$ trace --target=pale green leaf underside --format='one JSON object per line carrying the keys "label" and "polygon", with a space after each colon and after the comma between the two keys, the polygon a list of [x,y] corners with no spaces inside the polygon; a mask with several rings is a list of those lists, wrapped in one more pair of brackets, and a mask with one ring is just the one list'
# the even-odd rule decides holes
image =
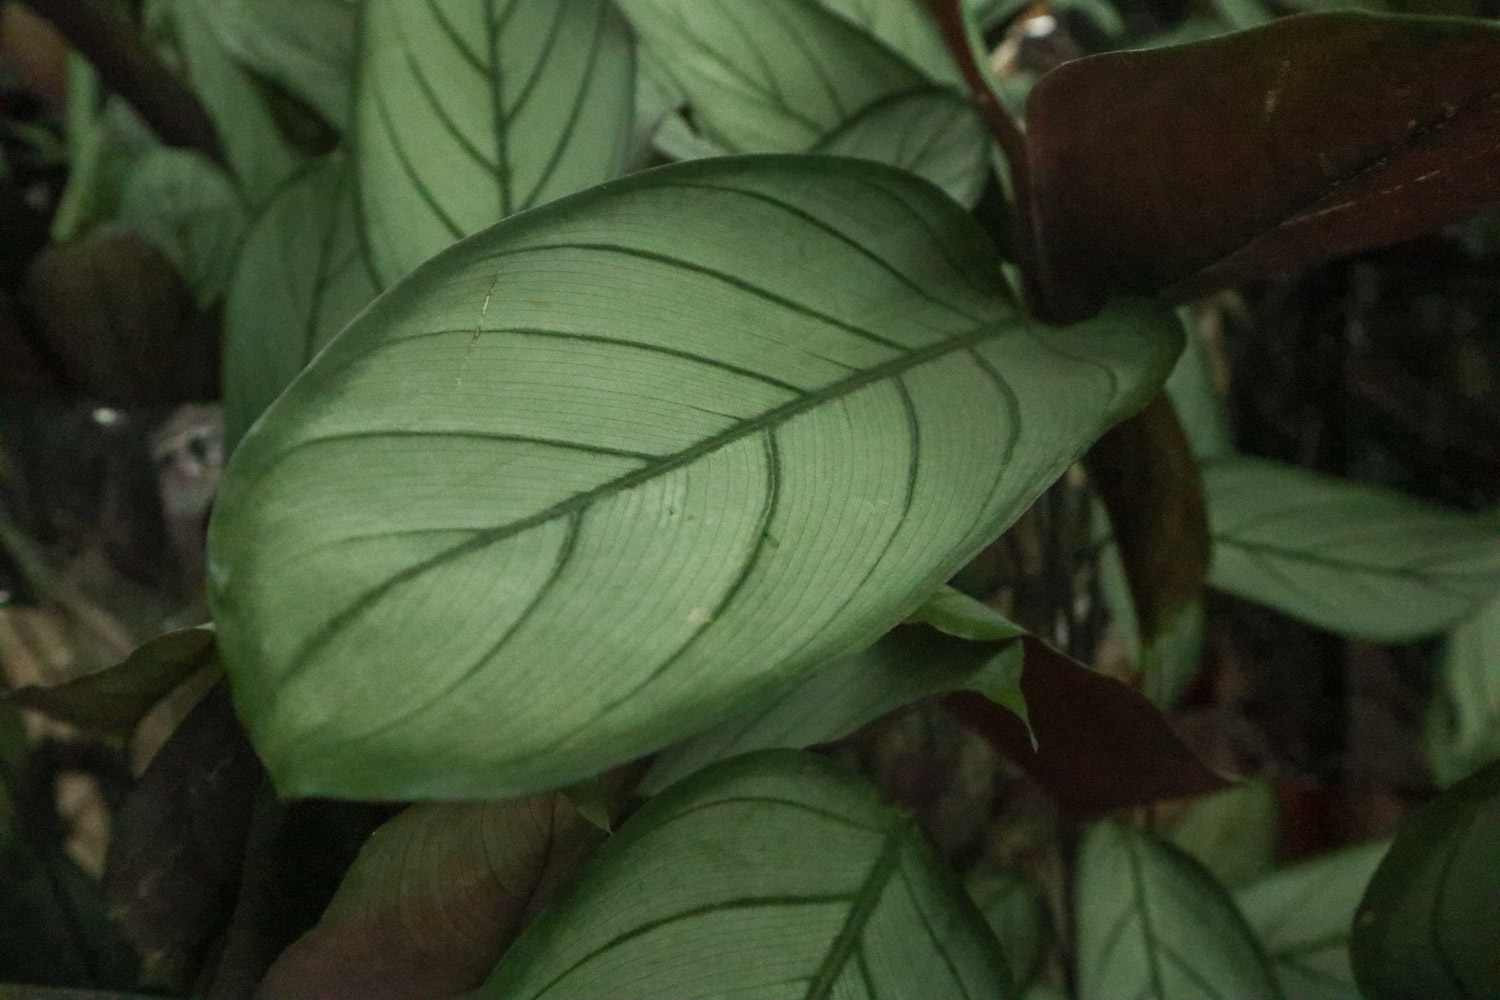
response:
{"label": "pale green leaf underside", "polygon": [[908,170],[939,186],[959,203],[971,208],[977,203],[991,172],[989,132],[970,103],[951,90],[926,86],[918,90],[893,95],[873,103],[815,146],[812,151],[877,161]]}
{"label": "pale green leaf underside", "polygon": [[1500,592],[1500,531],[1480,518],[1427,505],[1386,490],[1321,476],[1301,469],[1256,459],[1228,459],[1207,463],[1204,472],[1214,546],[1210,582],[1218,588],[1272,606],[1304,621],[1339,633],[1378,642],[1410,641],[1446,630]]}
{"label": "pale green leaf underside", "polygon": [[1163,381],[1180,346],[1180,327],[1157,307],[1130,303],[1068,330],[1031,326],[1001,281],[998,259],[973,222],[935,187],[876,164],[820,156],[727,158],[662,168],[525,215],[455,247],[382,297],[325,350],[243,441],[222,487],[211,536],[212,599],[240,709],[283,790],[368,797],[505,796],[571,782],[689,735],[879,637],[1010,522],[1108,425],[1140,406]]}
{"label": "pale green leaf underside", "polygon": [[347,161],[337,153],[298,175],[276,195],[250,229],[237,263],[225,310],[225,406],[226,440],[231,449],[265,408],[328,341],[379,292],[358,241],[356,207]]}
{"label": "pale green leaf underside", "polygon": [[731,152],[804,152],[876,100],[926,83],[920,71],[865,31],[812,0],[758,0],[754,3],[710,2],[703,0],[618,0],[642,42],[685,95],[698,127],[711,142]]}
{"label": "pale green leaf underside", "polygon": [[1388,840],[1346,849],[1279,871],[1236,893],[1236,902],[1259,938],[1285,995],[1293,1000],[1352,1000],[1359,997],[1349,959],[1350,934],[1356,911],[1370,879],[1389,848]]}
{"label": "pale green leaf underside", "polygon": [[1279,1000],[1281,995],[1248,927],[1221,886],[1191,857],[1122,822],[1106,821],[1090,829],[1081,845],[1075,876],[1078,931],[1078,992],[1081,997],[1129,1000]]}
{"label": "pale green leaf underside", "polygon": [[1429,759],[1439,783],[1445,786],[1458,782],[1489,762],[1500,759],[1500,594],[1474,616],[1457,626],[1448,638],[1427,727],[1426,740]]}
{"label": "pale green leaf underside", "polygon": [[526,931],[476,996],[508,1000],[721,1000],[906,1000],[1003,1000],[1013,995],[998,947],[960,887],[938,865],[910,823],[880,802],[872,787],[821,759],[790,751],[772,751],[727,762],[651,801],[602,848],[572,888]]}
{"label": "pale green leaf underside", "polygon": [[512,214],[605,181],[621,172],[633,122],[633,55],[627,26],[608,0],[367,0],[362,11],[361,62],[355,102],[356,156],[366,236],[378,277],[387,285],[451,243]]}

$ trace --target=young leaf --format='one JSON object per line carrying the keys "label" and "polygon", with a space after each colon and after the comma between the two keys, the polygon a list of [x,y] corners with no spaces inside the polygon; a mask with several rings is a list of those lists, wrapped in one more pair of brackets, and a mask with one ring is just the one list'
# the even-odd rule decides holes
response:
{"label": "young leaf", "polygon": [[793,751],[767,751],[720,764],[647,803],[598,853],[574,885],[525,932],[476,996],[498,1000],[707,1000],[720,997],[893,998],[921,997],[927,1000],[1015,997],[995,940],[961,888],[933,857],[910,821],[882,804],[871,787],[822,759]]}
{"label": "young leaf", "polygon": [[879,637],[1020,514],[1101,430],[1156,392],[1181,346],[1180,326],[1154,305],[1123,304],[1093,323],[1063,330],[1034,327],[1011,299],[983,234],[951,200],[911,175],[860,161],[814,156],[706,160],[651,171],[522,216],[456,247],[383,296],[317,358],[246,437],[226,474],[211,530],[212,604],[238,704],[284,793],[364,797],[509,796],[570,783],[689,735]]}
{"label": "young leaf", "polygon": [[1112,294],[1158,292],[1178,300],[1329,257],[1392,243],[1438,228],[1500,200],[1500,147],[1492,141],[1500,112],[1500,28],[1484,21],[1339,13],[1290,17],[1255,29],[1185,46],[1100,55],[1067,63],[1041,80],[1030,95],[1026,120],[1041,284],[1048,314],[1064,321],[1088,315]]}
{"label": "young leaf", "polygon": [[1460,624],[1447,639],[1438,686],[1429,715],[1426,739],[1429,759],[1439,783],[1446,785],[1455,783],[1492,761],[1500,759],[1500,594],[1473,617]]}
{"label": "young leaf", "polygon": [[527,921],[549,902],[603,836],[574,810],[560,792],[525,799],[487,803],[446,803],[414,806],[383,825],[368,841],[318,924],[278,958],[256,994],[261,1000],[337,1000],[423,1000],[460,995],[480,985]]}
{"label": "young leaf", "polygon": [[1460,783],[1404,821],[1389,852],[1375,874],[1361,902],[1354,924],[1352,951],[1356,979],[1366,1000],[1475,1000],[1500,995],[1500,841],[1500,763],[1496,763]]}
{"label": "young leaf", "polygon": [[1236,893],[1235,900],[1261,942],[1284,993],[1294,1000],[1351,1000],[1358,996],[1349,957],[1349,939],[1357,906],[1376,869],[1389,847],[1389,842],[1377,842],[1350,848],[1281,870]]}
{"label": "young leaf", "polygon": [[1377,642],[1411,641],[1443,631],[1476,610],[1500,589],[1500,531],[1479,517],[1433,507],[1386,490],[1327,477],[1270,461],[1242,458],[1210,462],[1204,470],[1214,544],[1210,583],[1222,590],[1269,605],[1321,628]]}
{"label": "young leaf", "polygon": [[348,162],[337,153],[302,172],[273,198],[247,233],[225,307],[224,387],[226,444],[231,450],[258,416],[308,362],[379,291],[357,236],[357,206]]}
{"label": "young leaf", "polygon": [[813,147],[812,151],[884,162],[920,175],[938,186],[965,207],[971,208],[977,203],[991,172],[989,133],[971,105],[951,89],[925,87],[918,90],[892,95],[874,102]]}
{"label": "young leaf", "polygon": [[232,180],[202,153],[159,146],[146,152],[131,164],[121,194],[119,217],[135,232],[166,255],[192,291],[200,308],[207,309],[222,296],[229,282],[247,222],[243,205]]}
{"label": "young leaf", "polygon": [[608,0],[463,0],[414,4],[411,0],[367,0],[362,10],[361,61],[355,101],[356,155],[365,234],[380,283],[386,286],[456,240],[518,212],[605,181],[622,170],[633,118],[633,57],[627,26]]}
{"label": "young leaf", "polygon": [[709,140],[731,152],[803,152],[878,99],[925,84],[922,73],[864,31],[814,0],[762,0],[756,3],[706,3],[701,0],[617,0],[644,43],[685,94],[698,126]]}
{"label": "young leaf", "polygon": [[1080,997],[1137,998],[1144,1000],[1280,1000],[1282,995],[1252,934],[1223,888],[1191,857],[1139,829],[1116,821],[1105,821],[1089,829],[1080,848],[1075,876],[1078,935],[1078,990]]}

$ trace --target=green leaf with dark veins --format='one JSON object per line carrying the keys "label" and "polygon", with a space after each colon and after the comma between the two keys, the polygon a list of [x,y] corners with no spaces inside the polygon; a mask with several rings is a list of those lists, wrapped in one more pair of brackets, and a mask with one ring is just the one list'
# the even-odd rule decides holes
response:
{"label": "green leaf with dark veins", "polygon": [[1406,642],[1442,632],[1473,612],[1500,591],[1500,531],[1480,517],[1425,504],[1391,491],[1328,477],[1298,468],[1258,459],[1240,458],[1209,462],[1203,470],[1214,545],[1210,582],[1221,590],[1271,606],[1303,621],[1345,635],[1377,642]]}
{"label": "green leaf with dark veins", "polygon": [[822,4],[865,30],[918,67],[934,81],[962,86],[962,77],[948,52],[936,23],[928,12],[922,0],[819,0]]}
{"label": "green leaf with dark veins", "polygon": [[909,174],[861,161],[811,156],[726,158],[663,167],[525,214],[443,254],[384,295],[323,351],[245,438],[226,472],[211,530],[211,598],[239,708],[283,793],[361,797],[499,797],[558,787],[667,745],[795,684],[834,658],[866,645],[902,619],[1031,504],[1101,431],[1155,394],[1181,348],[1181,325],[1155,304],[1122,303],[1091,323],[1063,329],[1035,326],[1013,299],[985,236],[951,199]]}
{"label": "green leaf with dark veins", "polygon": [[509,1000],[713,1000],[729,997],[869,998],[1006,999],[1015,997],[997,944],[958,882],[940,866],[910,820],[881,803],[873,787],[820,758],[792,751],[769,751],[725,762],[650,801],[605,844],[572,887],[523,934],[476,997]]}
{"label": "green leaf with dark veins", "polygon": [[451,243],[517,212],[606,181],[622,171],[634,114],[633,54],[627,25],[608,0],[367,0],[361,13],[360,64],[355,102],[355,147],[366,240],[381,284],[391,283]]}

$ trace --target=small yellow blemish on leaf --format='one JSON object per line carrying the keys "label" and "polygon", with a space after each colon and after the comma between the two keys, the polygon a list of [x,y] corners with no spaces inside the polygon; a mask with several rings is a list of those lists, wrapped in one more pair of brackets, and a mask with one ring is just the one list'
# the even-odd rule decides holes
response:
{"label": "small yellow blemish on leaf", "polygon": [[687,612],[687,620],[690,625],[700,626],[710,624],[714,619],[712,612],[707,608],[700,606],[694,606]]}

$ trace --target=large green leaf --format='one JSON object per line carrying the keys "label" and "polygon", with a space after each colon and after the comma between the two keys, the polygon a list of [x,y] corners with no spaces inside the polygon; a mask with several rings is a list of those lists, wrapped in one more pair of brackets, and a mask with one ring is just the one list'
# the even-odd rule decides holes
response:
{"label": "large green leaf", "polygon": [[354,112],[359,183],[365,232],[377,274],[388,285],[449,244],[514,213],[605,181],[621,172],[633,121],[633,55],[627,27],[609,0],[366,0],[362,12],[359,72]]}
{"label": "large green leaf", "polygon": [[819,0],[823,5],[863,28],[922,70],[935,81],[962,85],[962,77],[950,56],[935,22],[921,0]]}
{"label": "large green leaf", "polygon": [[1221,886],[1192,857],[1136,828],[1113,820],[1091,827],[1081,845],[1075,874],[1078,933],[1078,992],[1080,997],[1152,1000],[1272,1000],[1281,996],[1265,959],[1244,920]]}
{"label": "large green leaf", "polygon": [[1500,995],[1500,821],[1500,762],[1464,780],[1402,823],[1389,852],[1369,884],[1355,919],[1352,950],[1357,983],[1367,1000],[1487,1000]]}
{"label": "large green leaf", "polygon": [[1215,587],[1274,607],[1307,622],[1343,634],[1379,642],[1408,641],[1441,632],[1478,608],[1500,590],[1500,530],[1479,518],[1423,504],[1393,492],[1331,478],[1286,465],[1246,458],[1215,461],[1204,468],[1215,549],[1210,580]]}
{"label": "large green leaf", "polygon": [[1062,330],[1032,326],[1001,280],[998,259],[970,218],[936,189],[905,173],[858,161],[819,156],[712,159],[655,170],[527,214],[458,246],[383,296],[322,353],[246,437],[227,471],[211,528],[211,597],[239,707],[283,792],[363,797],[508,796],[569,783],[693,733],[879,637],[1012,521],[1108,426],[1157,390],[1181,346],[1171,314],[1144,303],[1124,304],[1092,323]]}
{"label": "large green leaf", "polygon": [[926,80],[919,70],[857,26],[813,0],[762,0],[754,4],[697,0],[618,0],[640,37],[687,98],[696,123],[710,141],[732,152],[799,152],[807,150],[877,99],[922,85]]}
{"label": "large green leaf", "polygon": [[576,884],[524,934],[477,995],[502,1000],[715,1000],[719,998],[922,998],[928,1000],[1014,997],[998,946],[958,883],[940,867],[910,821],[882,804],[871,787],[820,758],[791,751],[768,751],[721,764],[651,801],[604,846]]}
{"label": "large green leaf", "polygon": [[1329,854],[1279,871],[1236,893],[1235,901],[1261,941],[1284,993],[1293,1000],[1356,1000],[1358,993],[1350,964],[1349,943],[1355,912],[1371,878],[1389,847],[1389,842],[1374,842]]}
{"label": "large green leaf", "polygon": [[236,268],[226,304],[224,376],[226,443],[232,448],[258,416],[308,362],[353,316],[376,296],[378,288],[357,236],[357,206],[347,163],[342,154],[332,154],[284,186],[250,228]]}
{"label": "large green leaf", "polygon": [[1429,759],[1439,782],[1445,785],[1455,783],[1491,761],[1500,759],[1500,594],[1476,615],[1458,626],[1448,637],[1438,684],[1429,715],[1426,738]]}

